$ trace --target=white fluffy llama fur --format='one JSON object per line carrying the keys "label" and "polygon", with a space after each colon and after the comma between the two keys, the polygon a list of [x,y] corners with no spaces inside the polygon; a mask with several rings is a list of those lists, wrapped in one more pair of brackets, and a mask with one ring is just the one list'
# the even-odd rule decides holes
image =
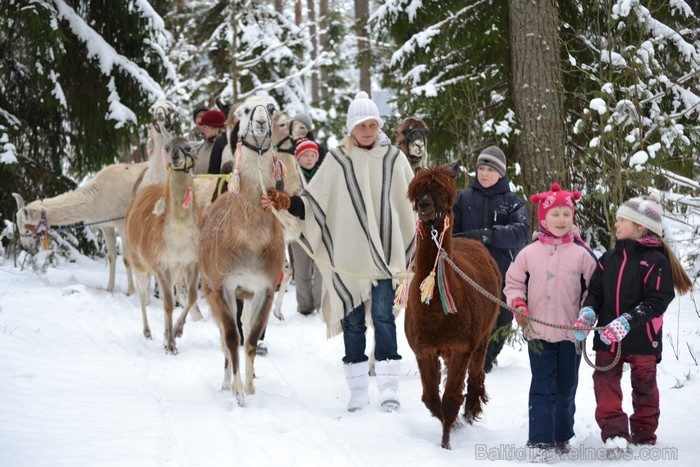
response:
{"label": "white fluffy llama fur", "polygon": [[75,190],[51,198],[33,201],[25,206],[24,201],[19,194],[13,194],[18,204],[17,222],[23,245],[26,249],[31,249],[35,242],[29,235],[40,221],[42,211],[46,212],[47,221],[50,227],[70,225],[81,222],[88,224],[113,219],[118,219],[93,226],[103,233],[107,247],[109,267],[109,279],[106,290],[112,292],[114,288],[116,258],[117,254],[116,237],[117,232],[121,236],[124,262],[128,281],[127,296],[134,292],[131,270],[127,257],[128,243],[125,239],[125,223],[124,216],[131,197],[132,186],[146,168],[146,162],[138,164],[116,164],[105,167],[86,183]]}
{"label": "white fluffy llama fur", "polygon": [[[199,262],[202,284],[213,313],[220,326],[222,351],[225,357],[225,370],[222,388],[231,389],[239,405],[243,405],[246,394],[254,394],[254,364],[257,342],[268,321],[275,287],[284,261],[284,241],[282,227],[271,212],[265,212],[260,204],[262,190],[259,170],[262,171],[262,182],[266,191],[275,187],[271,134],[272,118],[277,111],[270,97],[256,96],[247,100],[237,109],[236,114],[240,121],[240,133],[246,144],[261,148],[260,152],[242,145],[239,167],[240,190],[224,192],[206,211],[203,222],[199,248]],[[240,337],[236,323],[236,297],[244,300],[242,323],[245,337],[246,381],[244,389],[240,375],[239,348]]]}
{"label": "white fluffy llama fur", "polygon": [[[184,202],[191,185],[191,170],[194,164],[194,150],[185,138],[177,137],[164,144],[170,169],[166,184],[154,184],[143,187],[129,205],[126,223],[130,244],[129,257],[136,276],[136,284],[139,295],[143,322],[143,333],[146,338],[151,338],[146,311],[149,288],[149,273],[156,276],[162,294],[165,317],[164,347],[168,353],[177,353],[175,338],[181,336],[187,315],[197,298],[197,250],[201,210],[193,199],[188,203]],[[172,317],[174,305],[172,292],[174,286],[182,276],[188,292],[186,305],[173,330]],[[154,212],[155,205],[164,195],[166,208],[159,215]]]}

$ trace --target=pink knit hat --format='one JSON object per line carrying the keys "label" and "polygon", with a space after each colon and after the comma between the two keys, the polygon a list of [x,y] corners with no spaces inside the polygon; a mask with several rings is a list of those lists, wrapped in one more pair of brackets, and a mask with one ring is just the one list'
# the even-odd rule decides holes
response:
{"label": "pink knit hat", "polygon": [[531,196],[531,202],[538,204],[538,223],[541,228],[546,228],[545,220],[547,212],[552,208],[561,206],[570,207],[575,213],[575,205],[574,201],[581,198],[580,192],[569,192],[561,189],[560,185],[556,183],[553,183],[550,191],[537,194]]}
{"label": "pink knit hat", "polygon": [[297,141],[295,151],[295,157],[298,159],[304,152],[309,151],[313,151],[318,157],[319,153],[319,149],[317,144],[313,141],[306,138],[302,138]]}

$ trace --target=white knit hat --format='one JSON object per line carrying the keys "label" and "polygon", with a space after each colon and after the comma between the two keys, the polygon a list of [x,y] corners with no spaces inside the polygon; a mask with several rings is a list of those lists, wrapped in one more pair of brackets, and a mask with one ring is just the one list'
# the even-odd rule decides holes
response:
{"label": "white knit hat", "polygon": [[348,132],[352,132],[353,128],[357,125],[367,120],[373,119],[377,121],[381,129],[383,126],[384,122],[379,115],[379,111],[377,105],[371,100],[366,92],[362,91],[357,93],[354,100],[350,103],[347,114],[346,127]]}
{"label": "white knit hat", "polygon": [[662,235],[662,208],[656,195],[651,194],[646,196],[635,197],[623,203],[617,210],[616,217],[629,220],[644,227],[660,236]]}

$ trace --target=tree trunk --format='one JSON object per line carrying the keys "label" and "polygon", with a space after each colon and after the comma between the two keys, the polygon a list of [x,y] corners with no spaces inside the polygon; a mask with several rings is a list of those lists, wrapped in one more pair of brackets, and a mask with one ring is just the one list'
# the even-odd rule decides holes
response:
{"label": "tree trunk", "polygon": [[[318,44],[315,9],[315,0],[307,0],[307,20],[309,24],[309,33],[312,46],[311,53],[311,58],[312,62],[316,60],[318,56]],[[311,92],[310,96],[312,105],[316,106],[319,101],[319,80],[318,71],[316,68],[311,75]]]}
{"label": "tree trunk", "polygon": [[279,13],[283,13],[284,0],[274,0],[274,7],[276,12]]}
{"label": "tree trunk", "polygon": [[358,62],[360,70],[359,83],[360,90],[365,91],[371,98],[370,61],[371,63],[369,35],[367,31],[366,26],[369,15],[369,0],[355,0],[355,13],[356,27],[358,39]]}
{"label": "tree trunk", "polygon": [[522,165],[525,193],[532,194],[549,189],[552,182],[558,182],[564,187],[568,187],[566,156],[566,131],[563,107],[563,87],[560,63],[560,52],[558,30],[558,10],[556,0],[509,0],[511,67],[514,105],[521,133],[515,143],[515,157]]}
{"label": "tree trunk", "polygon": [[[319,25],[321,30],[320,39],[320,43],[324,48],[328,43],[328,36],[327,32],[329,7],[328,0],[320,0],[319,7],[319,13],[321,17]],[[329,94],[327,85],[325,85],[328,82],[328,73],[326,67],[321,67],[321,80],[324,84],[324,86],[320,88],[321,97],[324,101],[327,99]]]}

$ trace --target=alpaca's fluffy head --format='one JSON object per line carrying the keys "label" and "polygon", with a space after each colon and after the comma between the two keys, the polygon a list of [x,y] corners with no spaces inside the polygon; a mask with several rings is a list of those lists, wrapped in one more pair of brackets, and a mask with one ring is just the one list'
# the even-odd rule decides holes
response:
{"label": "alpaca's fluffy head", "polygon": [[416,175],[409,185],[408,192],[408,198],[412,202],[420,220],[426,223],[432,224],[437,220],[446,216],[451,212],[457,197],[457,190],[455,182],[456,173],[451,167],[438,167],[419,170]]}
{"label": "alpaca's fluffy head", "polygon": [[158,99],[153,103],[149,109],[153,124],[158,124],[168,130],[172,129],[176,112],[174,106],[164,99]]}
{"label": "alpaca's fluffy head", "polygon": [[252,96],[240,105],[236,111],[236,115],[240,123],[239,135],[241,139],[251,137],[259,142],[261,138],[264,140],[270,141],[272,130],[272,123],[276,115],[279,111],[276,104],[272,98],[268,96]]}
{"label": "alpaca's fluffy head", "polygon": [[272,134],[272,143],[278,151],[294,154],[294,142],[300,138],[305,137],[308,131],[304,124],[298,121],[292,119],[289,115],[282,113],[277,113],[273,121]]}

